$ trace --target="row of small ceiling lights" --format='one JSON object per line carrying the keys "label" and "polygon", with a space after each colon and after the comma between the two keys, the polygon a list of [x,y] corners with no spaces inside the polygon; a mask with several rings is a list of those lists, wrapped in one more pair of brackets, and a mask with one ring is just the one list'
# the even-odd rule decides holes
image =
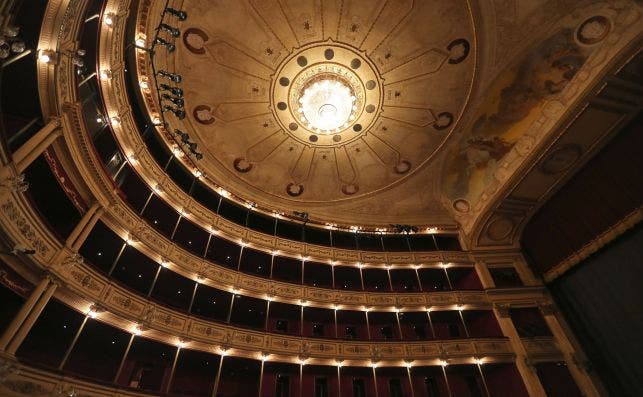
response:
{"label": "row of small ceiling lights", "polygon": [[[87,316],[93,319],[100,317],[102,312],[99,312],[96,305],[91,305],[86,312]],[[146,327],[136,324],[129,329],[134,335],[139,336],[143,335]],[[177,347],[182,348],[188,347],[190,341],[183,338],[178,338],[175,344]],[[221,346],[215,352],[221,356],[225,356],[230,355],[230,349]],[[471,364],[482,365],[486,363],[484,357],[474,357],[471,360]],[[257,358],[262,361],[271,361],[271,354],[263,353],[258,353]],[[413,360],[404,360],[400,366],[411,368],[415,365]],[[437,359],[439,365],[444,367],[449,365],[449,360],[446,358]],[[298,357],[297,364],[306,365],[308,361],[308,358]],[[340,367],[344,366],[344,360],[335,360],[336,366]],[[376,368],[381,364],[377,361],[372,360],[370,366]],[[393,365],[387,364],[386,366],[391,366]],[[273,360],[277,362],[281,360]]]}
{"label": "row of small ceiling lights", "polygon": [[[345,226],[332,223],[310,220],[307,212],[293,211],[293,215],[287,216],[285,212],[266,208],[258,208],[256,203],[235,196],[214,182],[195,166],[193,170],[193,175],[200,179],[205,179],[222,196],[240,203],[250,210],[258,210],[279,219],[287,219],[316,224],[330,230],[340,230],[369,233],[403,233],[408,234],[419,233],[438,234],[438,228],[429,226],[421,228],[408,225],[392,225],[385,227],[365,228],[357,225]],[[154,78],[160,103],[165,99],[173,105],[163,105],[163,110],[160,115],[152,116],[152,123],[159,128],[169,126],[162,114],[168,111],[172,113],[181,121],[185,117],[183,92],[181,88],[163,83],[158,83],[156,77],[159,76],[167,79],[171,82],[177,84],[183,80],[181,75],[163,70],[157,70]],[[170,52],[175,51],[175,44],[159,36],[161,30],[174,38],[180,36],[180,30],[163,22],[164,15],[169,14],[175,17],[180,21],[185,21],[187,17],[187,12],[166,7],[161,16],[161,22],[156,30],[156,36],[150,48],[146,48],[146,38],[145,34],[139,34],[136,39],[134,45],[137,50],[149,52],[152,66],[154,69],[153,58],[154,49],[157,44],[163,46]],[[204,156],[197,151],[197,144],[191,141],[189,135],[182,131],[175,129],[173,136],[176,145],[173,150],[173,154],[177,157],[181,157],[187,152],[194,156],[195,160],[199,160]],[[78,67],[82,67],[84,51],[80,49],[75,53],[69,51],[63,52],[40,49],[38,59],[44,63],[57,63],[59,55],[69,57],[72,63]],[[109,28],[113,27],[118,18],[116,14],[107,11],[103,16],[102,21]],[[101,80],[106,81],[112,78],[112,69],[100,68],[99,75]],[[120,125],[120,118],[117,114],[108,117],[109,124],[115,129]],[[141,88],[147,92],[150,88],[150,83],[144,77],[139,83]],[[129,162],[135,162],[137,157],[133,154],[127,156]],[[153,188],[159,194],[160,190],[156,184]]]}

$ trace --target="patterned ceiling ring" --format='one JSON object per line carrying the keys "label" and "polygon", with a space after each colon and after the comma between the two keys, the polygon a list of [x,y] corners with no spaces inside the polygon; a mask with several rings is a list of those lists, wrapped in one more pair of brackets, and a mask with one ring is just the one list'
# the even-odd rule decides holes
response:
{"label": "patterned ceiling ring", "polygon": [[[381,79],[374,65],[357,48],[329,40],[324,43],[312,43],[296,49],[279,65],[271,83],[271,90],[273,113],[285,132],[301,143],[318,147],[336,146],[339,142],[334,136],[342,134],[341,140],[342,144],[358,139],[375,121],[378,116],[377,110],[382,104]],[[311,134],[318,135],[316,140],[309,139]],[[295,124],[299,128],[292,128]]]}
{"label": "patterned ceiling ring", "polygon": [[608,18],[600,15],[596,15],[587,19],[582,23],[580,25],[576,33],[576,37],[579,42],[583,44],[590,45],[596,44],[602,41],[609,33],[611,29],[611,24]]}
{"label": "patterned ceiling ring", "polygon": [[394,167],[394,171],[399,174],[403,174],[407,172],[411,169],[411,163],[407,160],[402,160]]}
{"label": "patterned ceiling ring", "polygon": [[199,105],[194,108],[193,112],[193,116],[196,121],[201,124],[208,125],[214,123],[215,119],[212,114],[212,110],[210,106],[204,105]]}
{"label": "patterned ceiling ring", "polygon": [[450,57],[448,61],[449,64],[457,64],[465,60],[468,55],[470,50],[470,46],[469,42],[465,39],[460,38],[453,41],[447,46],[447,49],[450,53]]}
{"label": "patterned ceiling ring", "polygon": [[196,28],[188,28],[183,35],[183,42],[187,49],[195,54],[202,55],[206,52],[204,47],[206,43],[209,39],[208,35],[200,29]]}
{"label": "patterned ceiling ring", "polygon": [[448,112],[443,112],[439,114],[438,114],[437,118],[433,126],[436,130],[443,130],[449,127],[450,127],[453,122],[454,117],[453,117],[452,113]]}
{"label": "patterned ceiling ring", "polygon": [[286,187],[286,191],[289,196],[295,197],[299,196],[303,193],[304,189],[303,185],[301,184],[289,183]]}
{"label": "patterned ceiling ring", "polygon": [[581,147],[578,144],[570,143],[558,148],[549,154],[543,162],[538,168],[543,173],[549,175],[557,174],[568,169],[581,157],[582,151]]}
{"label": "patterned ceiling ring", "polygon": [[248,172],[252,169],[253,165],[244,158],[236,158],[233,163],[234,168],[239,172],[243,173],[247,173]]}
{"label": "patterned ceiling ring", "polygon": [[356,184],[344,184],[341,189],[344,194],[348,195],[352,195],[358,192],[359,190],[359,186]]}

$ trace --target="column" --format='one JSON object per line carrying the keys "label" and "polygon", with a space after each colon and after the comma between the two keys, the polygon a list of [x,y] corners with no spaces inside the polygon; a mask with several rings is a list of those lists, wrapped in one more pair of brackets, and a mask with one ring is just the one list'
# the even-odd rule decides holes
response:
{"label": "column", "polygon": [[503,334],[507,337],[516,356],[515,361],[518,370],[522,378],[530,397],[546,397],[546,394],[534,367],[528,364],[529,363],[526,350],[523,345],[518,333],[510,317],[508,305],[499,305],[495,304],[493,309]]}
{"label": "column", "polygon": [[593,397],[598,397],[604,394],[597,386],[597,379],[593,378],[587,371],[579,358],[583,354],[575,348],[575,344],[568,335],[572,335],[566,329],[566,325],[563,320],[559,320],[556,309],[552,303],[538,306],[546,322],[553,334],[558,346],[564,355],[570,373],[584,396]]}
{"label": "column", "polygon": [[43,278],[40,282],[34,289],[17,314],[7,328],[0,339],[0,350],[4,350],[7,346],[36,304],[38,300],[42,295],[46,288],[49,284],[50,280],[49,278]]}
{"label": "column", "polygon": [[214,387],[213,385],[212,397],[216,397],[217,395],[218,388],[220,381],[221,374],[222,370],[223,362],[225,355],[221,353],[220,357],[220,361],[215,380]]}
{"label": "column", "polygon": [[376,365],[372,365],[372,369],[373,379],[374,385],[375,397],[378,397],[379,396],[377,384],[376,367]]}
{"label": "column", "polygon": [[97,201],[96,201],[87,211],[66,240],[65,245],[74,251],[77,251],[84,242],[87,237],[100,217],[104,210]]}
{"label": "column", "polygon": [[115,376],[113,382],[113,383],[117,383],[118,380],[121,373],[127,357],[130,350],[133,342],[136,335],[135,333],[132,333],[129,340],[128,344],[124,353],[121,360]]}
{"label": "column", "polygon": [[38,318],[42,311],[53,295],[58,285],[56,281],[48,283],[47,287],[36,303],[23,323],[20,327],[11,341],[6,348],[6,352],[11,355],[14,355],[16,351]]}
{"label": "column", "polygon": [[261,397],[261,394],[263,385],[264,373],[265,360],[263,357],[261,360],[260,375],[259,382],[259,386],[258,390],[257,397]]}
{"label": "column", "polygon": [[90,316],[86,315],[81,324],[81,325],[77,331],[71,343],[65,353],[65,354],[58,367],[59,370],[62,370],[66,363],[82,332]]}
{"label": "column", "polygon": [[17,174],[20,174],[41,154],[52,144],[55,139],[62,135],[62,130],[60,129],[61,123],[59,118],[53,118],[38,132],[32,137],[14,153],[13,158]]}
{"label": "column", "polygon": [[400,319],[399,309],[396,308],[395,313],[398,330],[399,335],[399,339],[402,340],[404,339],[403,336],[401,324]]}
{"label": "column", "polygon": [[181,350],[181,346],[178,346],[175,355],[170,372],[167,383],[163,388],[163,393],[168,393],[170,389],[173,379],[179,355]]}
{"label": "column", "polygon": [[490,272],[486,264],[482,262],[475,262],[475,269],[479,278],[484,289],[495,288],[495,284]]}
{"label": "column", "polygon": [[410,364],[406,366],[408,379],[410,385],[411,397],[415,397],[414,387],[413,384],[411,372],[411,364]]}

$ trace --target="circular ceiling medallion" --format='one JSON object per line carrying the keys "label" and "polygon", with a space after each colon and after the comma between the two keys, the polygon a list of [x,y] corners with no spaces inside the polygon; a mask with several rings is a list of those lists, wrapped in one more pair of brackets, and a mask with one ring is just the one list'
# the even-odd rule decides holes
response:
{"label": "circular ceiling medallion", "polygon": [[[373,124],[378,114],[375,110],[381,108],[382,94],[381,80],[374,66],[353,47],[329,41],[325,43],[316,43],[296,50],[277,68],[277,81],[273,81],[271,85],[273,112],[285,131],[300,142],[316,146],[335,146],[348,143],[356,139]],[[279,84],[287,79],[290,85]],[[300,128],[292,128],[295,124]]]}
{"label": "circular ceiling medallion", "polygon": [[493,241],[499,241],[504,240],[509,237],[514,227],[514,222],[511,218],[504,216],[499,216],[489,222],[486,227],[486,233],[488,238]]}
{"label": "circular ceiling medallion", "polygon": [[606,37],[609,32],[611,27],[609,19],[601,15],[596,15],[584,21],[579,27],[576,34],[578,41],[587,45],[591,45],[599,43]]}

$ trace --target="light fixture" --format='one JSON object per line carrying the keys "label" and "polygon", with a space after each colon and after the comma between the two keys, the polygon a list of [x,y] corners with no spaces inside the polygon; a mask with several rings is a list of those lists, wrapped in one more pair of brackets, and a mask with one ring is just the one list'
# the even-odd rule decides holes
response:
{"label": "light fixture", "polygon": [[102,69],[104,70],[100,70],[99,75],[100,79],[102,80],[106,80],[112,77],[112,71],[108,69]]}
{"label": "light fixture", "polygon": [[178,74],[165,71],[166,70],[158,70],[156,74],[166,78],[176,83],[180,83],[182,80],[182,76]]}
{"label": "light fixture", "polygon": [[160,89],[169,92],[176,97],[181,98],[183,97],[184,93],[182,89],[177,87],[172,87],[164,83],[162,83],[158,85]]}
{"label": "light fixture", "polygon": [[143,90],[147,90],[149,89],[149,85],[147,81],[143,80],[142,79],[139,83],[139,85]]}
{"label": "light fixture", "polygon": [[146,42],[146,40],[144,36],[139,36],[135,41],[135,46],[140,49],[147,49],[145,48]]}
{"label": "light fixture", "polygon": [[103,20],[106,25],[111,26],[114,24],[116,18],[115,14],[111,13],[108,13],[104,15]]}
{"label": "light fixture", "polygon": [[185,21],[187,18],[187,14],[185,11],[179,10],[174,9],[170,7],[166,7],[164,11],[176,17],[181,21]]}
{"label": "light fixture", "polygon": [[154,41],[154,44],[156,44],[164,46],[168,52],[173,52],[176,48],[176,46],[172,43],[160,37],[156,37]]}
{"label": "light fixture", "polygon": [[165,23],[161,23],[159,26],[159,29],[168,32],[172,37],[176,37],[175,38],[180,36],[180,30],[177,28],[175,28]]}
{"label": "light fixture", "polygon": [[39,54],[38,58],[41,62],[46,63],[52,62],[54,58],[54,52],[47,50],[41,50]]}
{"label": "light fixture", "polygon": [[116,125],[117,127],[120,123],[120,118],[116,116],[112,116],[114,117],[110,117],[110,124],[115,127]]}
{"label": "light fixture", "polygon": [[475,358],[474,356],[474,360],[475,364],[479,365],[483,365],[484,361],[483,358]]}
{"label": "light fixture", "polygon": [[142,330],[140,326],[138,325],[137,325],[133,328],[132,332],[133,334],[138,336],[142,334]]}
{"label": "light fixture", "polygon": [[165,105],[164,107],[163,105],[163,112],[169,111],[173,113],[177,118],[177,119],[182,120],[186,117],[186,112],[183,110],[179,108],[170,106],[169,105]]}
{"label": "light fixture", "polygon": [[183,108],[184,106],[184,99],[176,97],[171,96],[167,94],[162,94],[162,98],[171,102],[179,108]]}
{"label": "light fixture", "polygon": [[349,83],[335,75],[322,76],[320,79],[314,79],[304,85],[298,100],[300,108],[298,109],[300,120],[303,124],[307,125],[309,129],[325,134],[330,134],[338,132],[346,128],[355,117],[354,111],[357,110],[355,103],[355,95]]}
{"label": "light fixture", "polygon": [[448,361],[445,359],[443,359],[439,361],[439,364],[443,367],[449,366],[448,365]]}

